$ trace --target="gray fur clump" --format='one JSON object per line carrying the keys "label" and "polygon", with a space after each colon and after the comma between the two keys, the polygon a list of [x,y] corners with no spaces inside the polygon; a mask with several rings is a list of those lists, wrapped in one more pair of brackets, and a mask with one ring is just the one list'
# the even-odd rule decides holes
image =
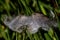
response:
{"label": "gray fur clump", "polygon": [[[57,22],[56,22],[52,20],[53,21],[49,20],[50,19],[46,17],[42,14],[36,13],[34,14],[30,15],[32,16],[27,16],[23,15],[21,16],[19,15],[14,18],[12,17],[13,18],[9,18],[7,15],[5,18],[3,22],[4,22],[4,24],[8,26],[11,30],[21,33],[24,29],[24,28],[28,28],[27,29],[28,32],[32,33],[32,34],[37,32],[39,28],[43,28],[41,29],[48,31],[51,27],[49,26],[51,26],[57,27]],[[8,19],[9,19],[9,20],[8,21]],[[27,24],[27,27],[26,26]]]}

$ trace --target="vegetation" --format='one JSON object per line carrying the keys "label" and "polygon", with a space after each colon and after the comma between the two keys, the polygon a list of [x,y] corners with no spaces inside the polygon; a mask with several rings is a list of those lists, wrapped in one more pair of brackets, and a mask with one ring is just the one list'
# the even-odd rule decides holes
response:
{"label": "vegetation", "polygon": [[[60,18],[59,20],[60,14],[60,0],[0,0],[0,40],[60,40],[60,36],[59,38],[60,34]],[[43,30],[39,30],[38,32],[34,34],[30,34],[26,31],[22,32],[23,33],[18,33],[11,30],[5,25],[4,24],[1,20],[1,16],[4,14],[8,15],[9,16],[21,14],[27,15],[31,15],[33,13],[38,12],[42,13],[47,16],[50,17],[49,14],[51,13],[50,10],[54,12],[53,13],[57,16],[55,18],[57,19],[58,27],[54,29],[52,28],[48,31],[47,32]],[[51,18],[52,18],[52,17],[51,16]]]}

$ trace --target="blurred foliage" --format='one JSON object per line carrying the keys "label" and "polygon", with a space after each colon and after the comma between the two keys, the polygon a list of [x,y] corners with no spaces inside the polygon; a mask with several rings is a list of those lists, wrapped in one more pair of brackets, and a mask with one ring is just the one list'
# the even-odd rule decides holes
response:
{"label": "blurred foliage", "polygon": [[[59,38],[60,34],[60,17],[59,19],[60,15],[60,0],[0,0],[0,40],[60,40],[60,36]],[[5,14],[9,16],[21,14],[28,15],[28,16],[32,14],[32,13],[39,12],[43,13],[44,15],[48,16],[48,15],[50,12],[51,9],[53,12],[56,16],[56,17],[58,24],[58,28],[53,29],[52,27],[48,32],[46,32],[43,30],[41,30],[34,34],[30,34],[26,31],[25,31],[21,33],[14,32],[12,31],[3,24],[1,20],[1,15]]]}

